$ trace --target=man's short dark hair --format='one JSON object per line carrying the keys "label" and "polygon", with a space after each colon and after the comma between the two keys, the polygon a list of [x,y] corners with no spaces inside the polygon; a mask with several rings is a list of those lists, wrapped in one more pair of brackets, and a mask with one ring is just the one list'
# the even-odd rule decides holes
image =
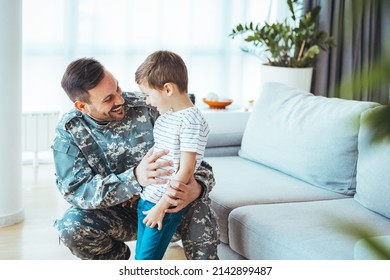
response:
{"label": "man's short dark hair", "polygon": [[97,86],[104,77],[104,68],[102,64],[96,60],[92,58],[82,58],[74,61],[69,64],[62,78],[61,85],[64,90],[67,94],[70,99],[74,102],[78,100],[88,103],[90,99],[89,98],[89,90]]}

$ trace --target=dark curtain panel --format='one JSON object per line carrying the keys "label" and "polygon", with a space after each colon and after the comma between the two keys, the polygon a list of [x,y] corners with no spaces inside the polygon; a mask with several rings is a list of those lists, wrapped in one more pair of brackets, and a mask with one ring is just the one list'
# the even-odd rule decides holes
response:
{"label": "dark curtain panel", "polygon": [[319,55],[313,76],[312,88],[312,92],[319,95],[349,99],[371,101],[379,102],[385,104],[389,103],[389,84],[378,87],[369,86],[363,90],[342,91],[338,87],[341,81],[359,73],[359,71],[363,71],[363,75],[371,71],[376,67],[376,63],[384,54],[385,49],[383,39],[383,11],[381,11],[382,2],[387,0],[304,0],[306,11],[311,9],[318,5],[322,6],[318,22],[319,28],[329,33],[334,39],[337,46],[328,52],[323,52]]}

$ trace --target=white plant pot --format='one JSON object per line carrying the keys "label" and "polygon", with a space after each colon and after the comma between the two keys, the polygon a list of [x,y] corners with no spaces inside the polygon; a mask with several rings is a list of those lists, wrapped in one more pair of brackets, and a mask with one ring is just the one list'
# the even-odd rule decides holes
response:
{"label": "white plant pot", "polygon": [[313,68],[300,68],[282,67],[263,65],[261,67],[261,88],[265,82],[279,82],[293,87],[302,89],[306,91],[310,92],[312,78]]}

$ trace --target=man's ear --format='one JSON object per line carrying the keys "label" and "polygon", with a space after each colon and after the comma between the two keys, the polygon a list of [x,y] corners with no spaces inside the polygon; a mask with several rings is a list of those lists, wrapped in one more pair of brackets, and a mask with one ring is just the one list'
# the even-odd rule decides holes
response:
{"label": "man's ear", "polygon": [[167,96],[171,96],[173,94],[174,88],[174,84],[172,83],[166,83],[165,82],[163,91]]}
{"label": "man's ear", "polygon": [[87,104],[81,101],[78,100],[74,102],[74,107],[81,112],[85,114],[88,114],[89,112]]}

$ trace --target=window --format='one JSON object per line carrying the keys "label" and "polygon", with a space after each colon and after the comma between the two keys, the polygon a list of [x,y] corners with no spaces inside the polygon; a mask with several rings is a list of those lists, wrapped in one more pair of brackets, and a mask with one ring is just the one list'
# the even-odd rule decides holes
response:
{"label": "window", "polygon": [[134,81],[134,73],[141,62],[152,52],[159,49],[166,49],[176,52],[182,56],[187,65],[189,73],[189,92],[194,93],[199,101],[210,92],[234,99],[234,104],[243,105],[255,98],[260,90],[259,67],[260,59],[240,51],[240,40],[232,40],[228,35],[233,27],[238,23],[251,21],[260,22],[277,17],[288,6],[282,1],[283,9],[278,8],[278,1],[264,0],[147,0],[140,1],[134,0],[24,0],[23,5],[23,111],[67,111],[72,105],[60,86],[62,75],[67,65],[72,61],[80,57],[96,57],[118,79],[123,90],[130,91],[139,90]]}

